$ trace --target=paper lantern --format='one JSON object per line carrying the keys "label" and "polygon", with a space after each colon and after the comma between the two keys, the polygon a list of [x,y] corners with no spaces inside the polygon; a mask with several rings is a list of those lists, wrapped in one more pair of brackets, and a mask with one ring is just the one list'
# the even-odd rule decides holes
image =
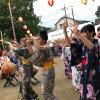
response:
{"label": "paper lantern", "polygon": [[27,30],[26,33],[29,34],[30,34],[30,30]]}
{"label": "paper lantern", "polygon": [[24,21],[23,20],[23,17],[19,17],[18,20],[20,22]]}
{"label": "paper lantern", "polygon": [[53,6],[54,2],[54,0],[48,0],[48,5]]}
{"label": "paper lantern", "polygon": [[32,37],[32,33],[30,33],[29,36]]}
{"label": "paper lantern", "polygon": [[85,6],[87,4],[88,0],[81,0],[81,1]]}
{"label": "paper lantern", "polygon": [[28,28],[27,25],[24,25],[23,28],[25,30]]}

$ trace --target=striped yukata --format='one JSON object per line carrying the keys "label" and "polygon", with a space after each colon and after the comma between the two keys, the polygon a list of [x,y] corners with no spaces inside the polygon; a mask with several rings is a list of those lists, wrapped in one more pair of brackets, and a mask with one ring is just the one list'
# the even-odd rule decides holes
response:
{"label": "striped yukata", "polygon": [[39,66],[43,68],[42,73],[42,86],[44,98],[46,100],[55,100],[55,96],[53,94],[55,82],[55,70],[53,66],[53,54],[51,48],[47,46],[44,46],[42,47],[36,50],[38,51],[34,52],[34,53],[30,60],[34,65]]}

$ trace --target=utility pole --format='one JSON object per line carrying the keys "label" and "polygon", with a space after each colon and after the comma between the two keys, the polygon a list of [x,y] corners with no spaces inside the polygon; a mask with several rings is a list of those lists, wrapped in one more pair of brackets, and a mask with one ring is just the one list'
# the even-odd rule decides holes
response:
{"label": "utility pole", "polygon": [[0,36],[1,38],[0,41],[1,39],[2,49],[4,49],[4,43],[3,36],[1,28],[0,29]]}
{"label": "utility pole", "polygon": [[10,13],[10,15],[12,26],[13,33],[14,39],[14,41],[16,41],[16,37],[14,24],[13,18],[12,14],[11,3],[12,0],[6,0],[8,1],[8,5]]}
{"label": "utility pole", "polygon": [[72,15],[72,17],[74,25],[75,25],[75,21],[74,16],[73,6],[70,6]]}
{"label": "utility pole", "polygon": [[66,8],[64,3],[64,10],[63,8],[65,15],[67,25],[68,23],[66,11]]}

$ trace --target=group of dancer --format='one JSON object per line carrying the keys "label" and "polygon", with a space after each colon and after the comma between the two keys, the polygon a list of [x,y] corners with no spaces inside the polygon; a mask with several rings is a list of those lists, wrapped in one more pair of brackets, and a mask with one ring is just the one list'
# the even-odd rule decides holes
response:
{"label": "group of dancer", "polygon": [[[20,91],[22,99],[23,100],[39,100],[38,95],[32,88],[32,83],[31,79],[32,79],[34,73],[33,72],[33,68],[37,70],[39,66],[43,68],[42,73],[42,89],[44,97],[45,100],[55,100],[55,97],[53,93],[54,88],[55,76],[55,70],[53,66],[53,54],[51,48],[46,44],[48,39],[47,32],[42,30],[38,36],[30,36],[30,34],[25,34],[25,37],[23,38],[21,38],[20,43],[15,42],[14,44],[14,41],[12,46],[12,43],[6,42],[6,44],[8,44],[11,49],[9,53],[8,54],[10,55],[8,58],[7,52],[8,51],[4,50],[2,52],[2,56],[0,58],[0,63],[2,63],[2,65],[0,65],[2,67],[4,63],[12,61],[13,63],[12,59],[15,55],[18,62],[16,65],[18,65],[19,68],[19,70],[21,65],[21,72],[22,74],[20,84]],[[3,60],[3,58],[7,58],[4,62],[2,62]],[[4,68],[0,68],[2,69]]]}
{"label": "group of dancer", "polygon": [[[94,38],[96,34],[95,33],[95,29],[93,24],[89,24],[85,26],[80,30],[76,30],[78,29],[78,26],[73,26],[72,33],[73,33],[75,37],[71,39],[68,37],[66,29],[68,27],[67,24],[63,24],[63,29],[65,37],[63,50],[64,54],[68,54],[66,58],[64,59],[67,70],[67,75],[72,77],[72,85],[76,88],[80,90],[80,100],[100,100],[100,45],[98,40]],[[22,79],[20,83],[20,88],[22,99],[23,100],[39,100],[38,95],[32,88],[31,80],[33,72],[33,67],[36,68],[37,68],[37,66],[42,68],[41,77],[42,75],[42,88],[43,92],[44,100],[55,100],[57,99],[54,94],[55,78],[55,74],[54,63],[53,58],[54,58],[52,50],[48,44],[47,45],[48,36],[46,31],[42,31],[37,35],[39,36],[32,36],[29,34],[25,34],[25,37],[20,40],[20,43],[17,44],[17,48],[13,48],[15,51],[19,60],[20,60],[22,68]],[[100,28],[98,30],[100,33]],[[65,49],[67,46],[67,50]]]}
{"label": "group of dancer", "polygon": [[[71,53],[71,58],[68,59],[72,61],[70,63],[72,71],[72,80],[73,86],[79,89],[80,91],[80,100],[99,100],[100,98],[100,45],[97,39],[94,38],[96,34],[95,31],[94,25],[93,24],[89,24],[83,27],[80,31],[78,29],[77,31],[77,26],[74,26],[72,32],[76,37],[77,38],[72,39],[72,43],[67,34],[66,27],[67,29],[67,24],[64,24],[63,27],[65,38],[65,46],[70,47]],[[51,49],[46,43],[48,39],[47,33],[44,31],[42,31],[37,38],[38,39],[34,39],[32,36],[30,40],[29,36],[26,41],[26,45],[29,55],[27,59],[27,57],[23,57],[22,61],[23,63],[24,72],[23,73],[25,74],[25,69],[28,71],[30,67],[26,67],[24,66],[29,66],[29,62],[31,65],[34,64],[36,66],[42,67],[43,68],[42,73],[42,86],[44,98],[46,100],[55,100],[56,98],[53,93],[55,81],[55,71],[53,65],[53,54]],[[24,92],[25,93],[27,93],[25,98],[26,98],[29,92],[25,92],[27,89],[26,90],[25,89],[25,85],[28,82],[28,86],[30,86],[28,81],[26,81],[25,76],[24,77],[25,80],[22,81],[23,84],[22,85],[23,89],[22,90],[25,90]],[[32,42],[33,40],[35,49],[33,51]],[[26,74],[29,73],[30,71],[28,72]],[[75,44],[75,45],[73,44],[74,42]],[[26,76],[30,76],[28,75],[26,75]],[[29,90],[31,90],[32,89],[28,89]],[[24,40],[24,42],[23,45],[25,42]],[[79,78],[78,76],[79,74]],[[73,52],[74,51],[76,52]],[[26,56],[26,53],[25,54]],[[27,88],[27,85],[26,86]],[[29,95],[30,97],[30,94]]]}
{"label": "group of dancer", "polygon": [[[65,68],[66,66],[67,70],[65,70],[67,74],[67,76],[72,76],[72,83],[73,87],[75,87],[78,91],[79,89],[80,95],[80,100],[100,100],[100,67],[100,42],[99,44],[100,38],[100,27],[97,29],[98,33],[98,39],[95,38],[96,34],[95,32],[95,28],[93,24],[89,24],[84,26],[81,30],[78,30],[78,26],[77,25],[73,27],[71,36],[73,33],[74,35],[74,37],[72,39],[68,37],[66,29],[67,28],[67,24],[64,24],[64,28],[63,29],[65,34],[65,38],[66,44],[65,46],[67,50],[65,50],[64,52],[66,51],[65,60],[68,63],[66,64],[65,62]],[[71,70],[71,74],[69,74],[70,72]],[[63,54],[64,56],[64,53]]]}
{"label": "group of dancer", "polygon": [[[46,42],[48,38],[46,31],[41,31],[39,35],[38,34],[37,38],[31,37],[28,35],[26,35],[26,37],[21,39],[21,45],[22,45],[17,51],[20,56],[22,56],[23,75],[22,80],[22,93],[23,99],[28,100],[33,100],[37,99],[38,95],[32,90],[31,84],[31,80],[32,70],[33,66],[38,66],[43,68],[42,73],[42,83],[44,99],[47,100],[54,100],[55,97],[53,93],[54,88],[55,72],[53,65],[53,55],[52,51],[50,47],[46,45]],[[33,46],[32,44],[34,44],[34,48]],[[33,42],[35,43],[32,43]]]}

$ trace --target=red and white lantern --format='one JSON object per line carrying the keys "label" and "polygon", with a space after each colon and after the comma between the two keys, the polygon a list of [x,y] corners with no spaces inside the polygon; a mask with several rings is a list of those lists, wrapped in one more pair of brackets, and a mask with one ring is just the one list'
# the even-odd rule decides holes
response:
{"label": "red and white lantern", "polygon": [[54,0],[48,0],[48,5],[53,6],[54,2]]}

